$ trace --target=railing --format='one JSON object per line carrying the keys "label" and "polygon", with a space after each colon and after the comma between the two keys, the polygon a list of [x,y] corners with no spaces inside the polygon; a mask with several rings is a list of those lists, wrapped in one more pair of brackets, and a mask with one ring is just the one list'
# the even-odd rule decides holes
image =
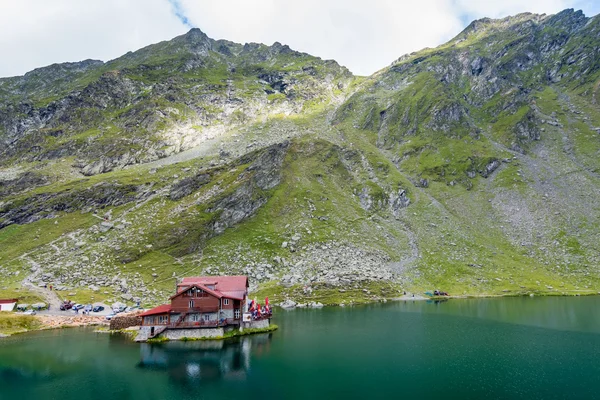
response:
{"label": "railing", "polygon": [[170,312],[179,313],[192,313],[197,312],[201,313],[212,312],[216,312],[220,311],[218,306],[202,306],[190,308],[185,306],[181,306],[183,307],[173,307]]}
{"label": "railing", "polygon": [[179,317],[174,323],[172,323],[170,324],[176,326],[183,322],[187,313],[183,312]]}

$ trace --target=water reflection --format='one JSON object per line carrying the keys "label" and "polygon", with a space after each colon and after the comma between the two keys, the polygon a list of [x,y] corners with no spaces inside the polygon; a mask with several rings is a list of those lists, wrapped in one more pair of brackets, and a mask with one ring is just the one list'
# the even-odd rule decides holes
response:
{"label": "water reflection", "polygon": [[427,302],[425,303],[430,304],[434,304],[436,305],[444,303],[449,301],[449,299],[430,299],[425,301]]}
{"label": "water reflection", "polygon": [[250,369],[252,354],[265,354],[269,352],[272,334],[268,333],[227,340],[216,340],[181,342],[171,342],[159,344],[141,344],[140,348],[141,360],[137,366],[141,368],[166,371],[170,379],[180,384],[204,383],[225,380],[235,380],[242,381],[247,379],[247,374]]}
{"label": "water reflection", "polygon": [[600,333],[600,313],[589,312],[597,308],[598,297],[594,296],[569,298],[561,297],[518,297],[475,299],[430,299],[423,302],[415,301],[402,301],[385,306],[401,312],[434,313],[443,316],[457,316],[498,321],[498,322],[532,326],[548,329]]}

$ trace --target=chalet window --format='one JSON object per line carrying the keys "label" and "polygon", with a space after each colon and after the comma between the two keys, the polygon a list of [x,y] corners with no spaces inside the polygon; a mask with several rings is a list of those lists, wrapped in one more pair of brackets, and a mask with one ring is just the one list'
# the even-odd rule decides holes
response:
{"label": "chalet window", "polygon": [[189,303],[189,308],[194,308],[194,300],[190,300]]}
{"label": "chalet window", "polygon": [[166,324],[168,319],[168,317],[166,316],[159,316],[158,319],[158,324]]}
{"label": "chalet window", "polygon": [[223,299],[223,305],[229,305],[229,299]]}
{"label": "chalet window", "polygon": [[234,312],[234,317],[235,319],[239,319],[240,317],[240,309],[235,309]]}
{"label": "chalet window", "polygon": [[196,296],[199,297],[203,297],[204,295],[204,291],[201,289],[197,289]]}
{"label": "chalet window", "polygon": [[215,290],[215,285],[206,285],[206,287],[212,290]]}
{"label": "chalet window", "polygon": [[210,319],[210,315],[208,314],[203,314],[203,317],[205,321],[209,321]]}
{"label": "chalet window", "polygon": [[200,320],[200,315],[198,314],[192,314],[191,316],[191,320],[194,322],[196,322]]}

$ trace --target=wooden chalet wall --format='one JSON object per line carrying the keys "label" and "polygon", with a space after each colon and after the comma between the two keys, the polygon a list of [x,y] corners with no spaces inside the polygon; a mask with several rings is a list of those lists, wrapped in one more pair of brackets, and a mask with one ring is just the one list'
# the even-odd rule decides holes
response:
{"label": "wooden chalet wall", "polygon": [[[171,299],[171,312],[215,312],[219,310],[219,299],[208,293],[203,291],[197,291],[194,296],[190,296],[191,290],[181,291],[176,297]],[[192,300],[194,307],[190,309],[189,304]],[[231,299],[230,301],[231,305],[233,302]]]}

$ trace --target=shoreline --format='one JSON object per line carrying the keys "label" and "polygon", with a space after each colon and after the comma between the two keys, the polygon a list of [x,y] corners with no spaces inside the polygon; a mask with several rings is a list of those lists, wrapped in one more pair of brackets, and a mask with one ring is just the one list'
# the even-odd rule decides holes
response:
{"label": "shoreline", "polygon": [[[310,302],[301,303],[299,308],[296,304],[292,307],[282,307],[278,305],[277,307],[284,311],[300,308],[344,307],[382,303],[386,303],[390,301],[428,301],[426,300],[442,301],[464,299],[479,299],[513,297],[578,297],[599,296],[600,292],[583,291],[583,293],[563,292],[535,292],[513,293],[491,294],[475,294],[440,296],[433,296],[431,297],[415,294],[415,298],[409,295],[365,301],[353,301],[338,303],[325,303],[318,307],[307,306]],[[39,322],[39,326],[32,329],[26,329],[7,333],[0,330],[0,339],[26,333],[47,330],[99,326],[109,327],[110,322],[98,316],[48,315],[30,316],[30,320]],[[98,329],[93,332],[102,333],[112,333],[131,334],[125,330]],[[218,337],[220,338],[189,338],[186,340],[223,340],[230,337]],[[0,316],[4,313],[8,316],[16,317],[24,316],[16,312],[2,312]],[[272,325],[276,327],[271,330],[267,329],[265,332],[277,330],[277,325]],[[246,334],[258,333],[262,332],[250,332]],[[242,335],[236,335],[231,337],[240,336]]]}
{"label": "shoreline", "polygon": [[[257,334],[273,332],[279,328],[277,324],[272,324],[267,327],[261,328],[252,328],[244,329],[243,331],[235,330],[226,333],[222,336],[208,337],[184,337],[180,339],[169,339],[164,337],[160,337],[146,340],[145,343],[155,344],[175,341],[176,342],[180,341],[184,342],[193,341],[215,341],[231,339],[233,338]],[[123,333],[128,334],[128,332],[120,332]]]}
{"label": "shoreline", "polygon": [[10,318],[19,319],[19,317],[26,318],[27,322],[32,324],[29,328],[25,328],[8,332],[0,331],[0,339],[4,337],[10,337],[16,335],[33,332],[48,330],[62,329],[83,327],[100,326],[107,326],[110,324],[101,317],[95,316],[77,316],[69,315],[61,316],[39,315],[22,315],[22,313],[12,312],[5,312],[0,313],[0,317],[5,313],[5,317]]}
{"label": "shoreline", "polygon": [[[516,297],[577,297],[600,296],[600,292],[588,290],[580,291],[567,291],[563,292],[553,291],[533,291],[511,292],[488,294],[469,294],[442,296],[429,296],[415,293],[413,298],[412,294],[393,297],[382,297],[375,299],[359,299],[340,302],[323,302],[318,306],[311,306],[310,304],[315,302],[319,298],[298,298],[298,300],[287,298],[277,304],[278,307],[283,309],[308,308],[335,307],[347,307],[357,305],[364,305],[380,303],[385,303],[389,301],[416,301],[439,300],[462,299],[478,299],[493,298]],[[290,301],[297,304],[293,306],[281,306],[281,304]]]}

